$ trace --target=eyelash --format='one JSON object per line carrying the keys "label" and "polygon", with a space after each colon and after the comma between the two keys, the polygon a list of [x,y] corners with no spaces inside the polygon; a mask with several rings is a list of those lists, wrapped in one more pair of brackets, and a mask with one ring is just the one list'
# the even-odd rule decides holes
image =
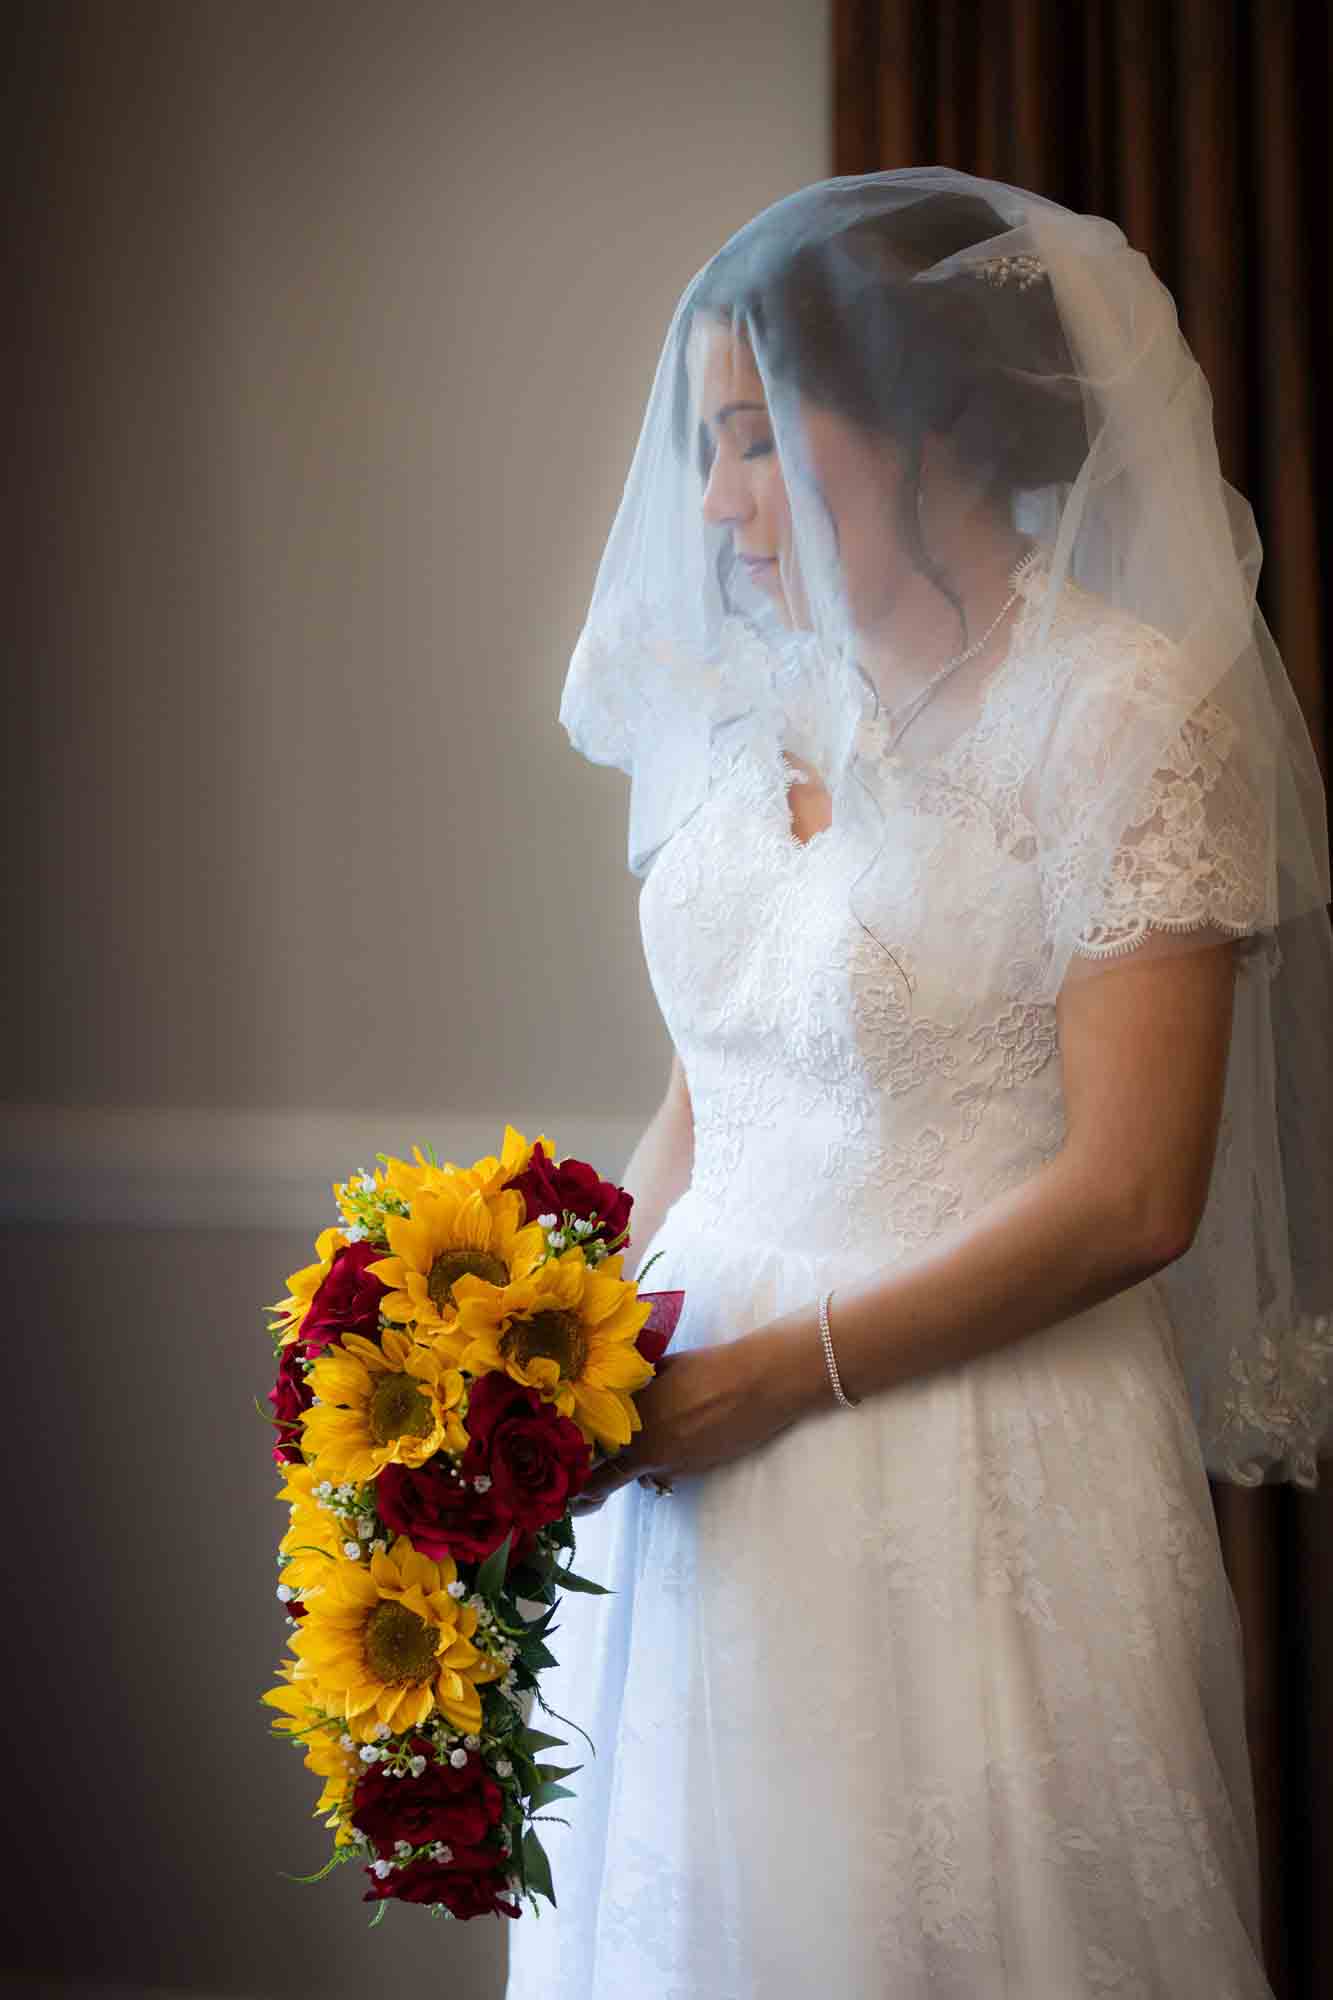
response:
{"label": "eyelash", "polygon": [[[701,477],[706,481],[710,475],[715,455],[715,451],[705,432],[701,428],[698,452]],[[741,454],[742,460],[752,460],[770,455],[774,448],[774,442],[771,438],[757,442]]]}

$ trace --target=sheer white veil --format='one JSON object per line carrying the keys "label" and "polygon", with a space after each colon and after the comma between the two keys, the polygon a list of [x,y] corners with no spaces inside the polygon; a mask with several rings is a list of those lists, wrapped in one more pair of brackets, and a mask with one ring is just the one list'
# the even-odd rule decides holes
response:
{"label": "sheer white veil", "polygon": [[[782,200],[745,225],[690,282],[669,325],[638,443],[564,689],[560,716],[578,750],[630,774],[629,864],[640,875],[710,792],[718,742],[754,731],[774,737],[817,767],[839,817],[865,827],[869,859],[850,896],[853,914],[890,954],[894,940],[882,873],[891,863],[892,720],[937,664],[979,636],[919,514],[923,462],[941,445],[962,490],[1033,553],[1039,588],[1024,587],[1023,647],[1053,665],[1005,748],[1013,813],[1040,874],[1040,922],[1013,955],[1014,1004],[1051,1007],[1067,977],[1136,952],[1191,949],[1237,939],[1236,1006],[1222,1130],[1207,1211],[1192,1249],[1162,1274],[1208,1470],[1235,1483],[1316,1482],[1318,1457],[1331,1451],[1333,966],[1326,800],[1308,730],[1254,593],[1262,556],[1251,508],[1220,476],[1208,387],[1180,332],[1171,296],[1113,223],[950,168],[923,168],[827,181]],[[716,339],[758,378],[790,512],[773,579],[746,572],[732,521],[701,504],[717,435],[700,408],[700,345]],[[864,466],[882,467],[883,542],[932,585],[956,635],[919,665],[899,650],[893,676],[870,664],[865,596],[828,474],[830,434],[848,440]]]}

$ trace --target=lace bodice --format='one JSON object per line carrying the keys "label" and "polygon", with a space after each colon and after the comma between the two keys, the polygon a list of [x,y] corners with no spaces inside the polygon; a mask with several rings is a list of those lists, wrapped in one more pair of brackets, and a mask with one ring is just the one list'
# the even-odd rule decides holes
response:
{"label": "lace bodice", "polygon": [[[948,943],[980,883],[963,877],[956,832],[948,820],[922,811],[904,814],[900,860],[904,919],[892,962],[850,915],[846,896],[861,853],[833,826],[801,846],[790,832],[784,769],[742,747],[720,775],[717,791],[662,855],[644,887],[641,909],[646,955],[665,1018],[683,1061],[695,1111],[693,1188],[725,1217],[772,1215],[777,1233],[804,1239],[812,1250],[853,1247],[888,1255],[914,1246],[1018,1178],[1058,1145],[1062,1130],[1054,1009],[1016,1005],[1004,996],[1002,964],[982,993]],[[1026,869],[993,856],[1015,918],[1021,917]],[[987,943],[994,958],[1021,941],[997,926]]]}
{"label": "lace bodice", "polygon": [[[977,719],[940,755],[912,763],[878,719],[862,723],[858,747],[885,816],[884,843],[874,867],[874,937],[849,909],[849,890],[874,850],[862,825],[834,823],[802,845],[791,832],[787,790],[795,775],[773,737],[715,743],[711,796],[664,848],[642,890],[641,917],[649,972],[688,1078],[695,1115],[694,1190],[724,1217],[770,1216],[775,1236],[891,1261],[1024,1179],[1059,1148],[1064,1130],[1056,1007],[1023,999],[1076,860],[1062,843],[1057,790],[1044,783],[1037,744],[1084,782],[1095,781],[1095,763],[1127,701],[1149,699],[1168,644],[1151,630],[1097,614],[1094,599],[1071,588],[1047,644],[1031,652],[1021,623],[1008,659],[989,680]],[[1149,931],[1216,926],[1236,936],[1253,926],[1263,898],[1245,870],[1244,786],[1234,769],[1234,732],[1225,715],[1204,702],[1150,783],[1106,883],[1104,908],[1079,943],[1087,957],[1126,951]],[[1216,803],[1224,803],[1227,838],[1217,841]]]}

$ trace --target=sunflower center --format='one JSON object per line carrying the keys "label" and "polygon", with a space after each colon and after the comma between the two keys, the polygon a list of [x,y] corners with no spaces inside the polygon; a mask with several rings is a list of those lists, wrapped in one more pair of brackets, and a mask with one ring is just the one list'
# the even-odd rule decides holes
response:
{"label": "sunflower center", "polygon": [[427,1280],[428,1293],[438,1312],[457,1306],[452,1289],[456,1280],[464,1275],[474,1275],[493,1285],[504,1286],[509,1282],[509,1270],[501,1259],[484,1250],[459,1249],[442,1252],[433,1262]]}
{"label": "sunflower center", "polygon": [[500,1351],[506,1360],[513,1360],[525,1367],[538,1357],[557,1361],[562,1379],[575,1381],[582,1375],[587,1358],[587,1339],[575,1312],[557,1308],[546,1308],[521,1319],[515,1319],[500,1338]]}
{"label": "sunflower center", "polygon": [[403,1436],[426,1437],[433,1428],[434,1414],[430,1403],[413,1377],[405,1373],[391,1372],[382,1375],[371,1393],[368,1405],[368,1422],[371,1435],[377,1444],[386,1445]]}
{"label": "sunflower center", "polygon": [[440,1633],[420,1617],[395,1600],[385,1600],[379,1604],[367,1622],[364,1633],[364,1647],[367,1664],[376,1677],[386,1685],[419,1685],[431,1679],[436,1671]]}

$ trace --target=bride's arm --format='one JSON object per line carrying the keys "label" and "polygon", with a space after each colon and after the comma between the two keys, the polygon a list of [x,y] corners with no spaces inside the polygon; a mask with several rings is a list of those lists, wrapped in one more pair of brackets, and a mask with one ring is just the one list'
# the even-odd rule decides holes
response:
{"label": "bride's arm", "polygon": [[674,1052],[670,1079],[661,1104],[644,1131],[625,1170],[622,1184],[635,1199],[630,1223],[631,1247],[624,1269],[625,1277],[634,1276],[649,1244],[673,1203],[689,1185],[693,1160],[693,1118],[689,1093],[679,1055]]}
{"label": "bride's arm", "polygon": [[[1091,1307],[1163,1268],[1188,1249],[1206,1202],[1220,1118],[1232,1014],[1234,959],[1229,942],[1176,955],[1131,957],[1066,984],[1057,1005],[1067,1132],[1061,1150],[1048,1164],[922,1252],[869,1277],[834,1288],[829,1326],[842,1385],[849,1396],[869,1396],[939,1368],[957,1366]],[[771,1380],[780,1425],[832,1400],[813,1307],[759,1327],[734,1345],[754,1344],[754,1375]]]}

